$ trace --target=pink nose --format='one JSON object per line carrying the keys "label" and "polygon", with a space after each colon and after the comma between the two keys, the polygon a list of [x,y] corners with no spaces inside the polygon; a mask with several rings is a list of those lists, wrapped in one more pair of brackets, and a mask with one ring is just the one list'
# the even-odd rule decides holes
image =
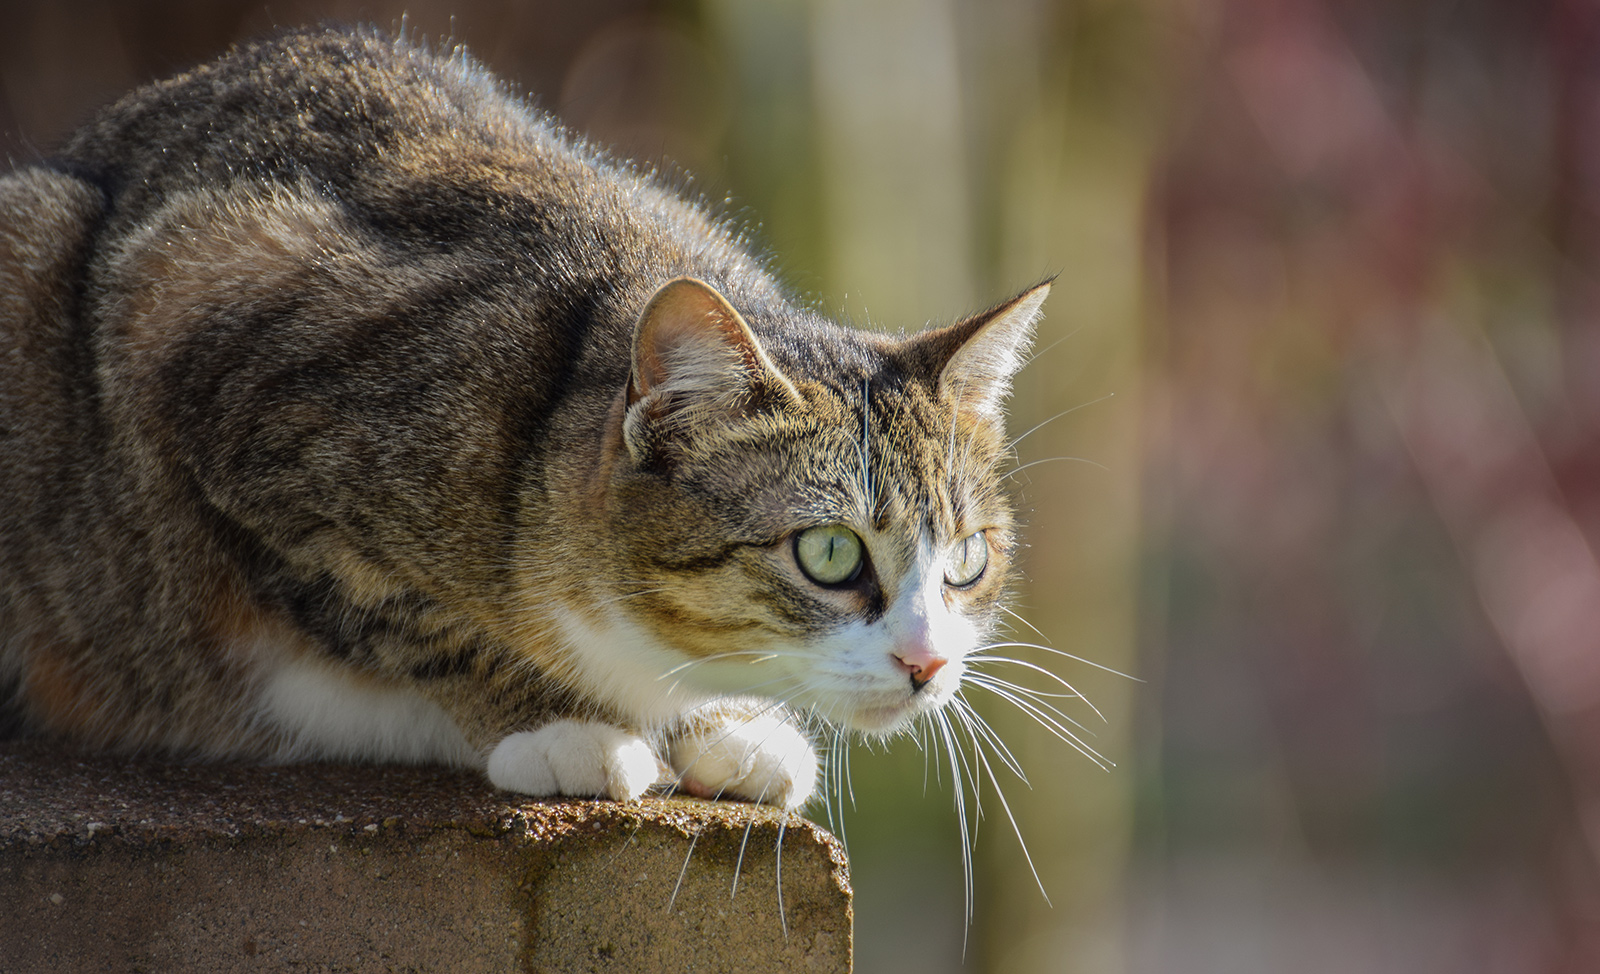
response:
{"label": "pink nose", "polygon": [[909,674],[913,690],[919,690],[930,681],[948,661],[946,657],[942,656],[925,643],[914,643],[897,648],[892,654],[899,668]]}

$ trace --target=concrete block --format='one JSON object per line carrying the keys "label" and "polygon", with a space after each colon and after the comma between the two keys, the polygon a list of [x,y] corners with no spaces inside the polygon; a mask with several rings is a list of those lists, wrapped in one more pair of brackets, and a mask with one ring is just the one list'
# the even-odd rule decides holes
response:
{"label": "concrete block", "polygon": [[194,765],[83,755],[38,741],[0,741],[0,972],[29,972],[440,971],[461,972],[847,972],[851,965],[851,897],[846,860],[838,841],[814,824],[763,807],[673,798],[634,802],[530,801],[492,790],[476,775],[432,768],[399,767]]}

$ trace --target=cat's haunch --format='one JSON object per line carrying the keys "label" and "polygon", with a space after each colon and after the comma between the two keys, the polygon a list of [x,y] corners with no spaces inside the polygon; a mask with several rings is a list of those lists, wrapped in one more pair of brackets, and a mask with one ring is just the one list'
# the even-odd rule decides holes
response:
{"label": "cat's haunch", "polygon": [[952,325],[896,339],[841,327],[794,303],[728,226],[632,166],[608,159],[504,91],[477,63],[360,30],[289,33],[131,94],[95,117],[52,158],[0,178],[0,706],[27,730],[104,748],[218,757],[444,762],[481,768],[497,786],[525,793],[634,797],[657,785],[794,807],[812,795],[819,769],[807,732],[814,719],[887,735],[951,702],[972,654],[995,626],[1014,548],[1011,508],[997,472],[1006,449],[1000,410],[1049,284]]}

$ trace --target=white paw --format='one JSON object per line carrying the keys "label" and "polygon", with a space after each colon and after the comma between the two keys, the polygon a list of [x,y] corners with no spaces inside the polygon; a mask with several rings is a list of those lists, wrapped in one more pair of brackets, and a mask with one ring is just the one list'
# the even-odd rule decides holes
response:
{"label": "white paw", "polygon": [[786,808],[799,807],[809,799],[815,787],[818,767],[816,752],[807,738],[780,713],[749,716],[732,713],[723,722],[711,722],[675,740],[670,750],[671,765],[681,778],[681,787],[692,794],[705,798],[736,797]]}
{"label": "white paw", "polygon": [[537,796],[563,795],[607,797],[620,800],[637,798],[662,776],[664,769],[651,749],[641,738],[608,724],[561,719],[533,731],[513,733],[499,742],[489,756],[486,775],[497,788]]}

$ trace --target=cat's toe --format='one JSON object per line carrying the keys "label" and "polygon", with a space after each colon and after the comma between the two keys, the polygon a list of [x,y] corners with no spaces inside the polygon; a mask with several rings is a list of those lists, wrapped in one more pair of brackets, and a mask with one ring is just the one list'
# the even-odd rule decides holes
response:
{"label": "cat's toe", "polygon": [[677,739],[671,747],[671,761],[685,791],[705,798],[736,797],[790,809],[807,802],[815,788],[818,762],[815,751],[806,736],[781,715],[762,715],[699,728]]}
{"label": "cat's toe", "polygon": [[662,776],[664,768],[644,740],[619,728],[598,722],[561,720],[532,731],[514,733],[501,740],[488,757],[488,780],[498,788],[538,796],[562,795],[611,798],[625,800],[639,797]]}

